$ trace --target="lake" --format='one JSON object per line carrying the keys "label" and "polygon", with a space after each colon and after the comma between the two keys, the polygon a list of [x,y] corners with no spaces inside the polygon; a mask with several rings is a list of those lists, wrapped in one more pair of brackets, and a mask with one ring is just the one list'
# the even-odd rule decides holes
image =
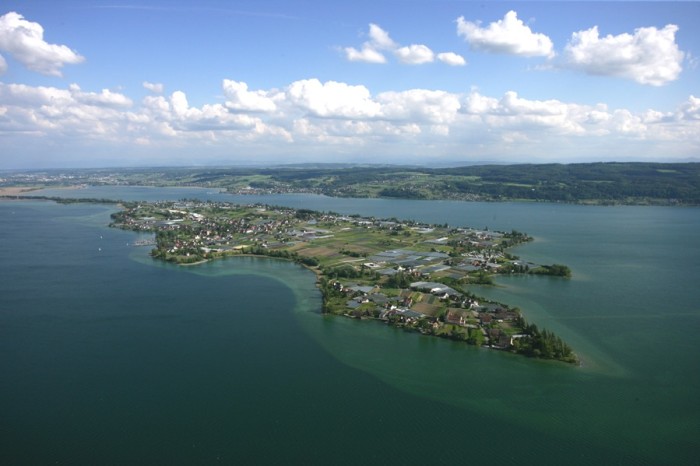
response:
{"label": "lake", "polygon": [[0,202],[0,452],[1,464],[207,464],[211,463],[416,464],[478,461],[490,464],[695,464],[700,430],[699,371],[700,292],[696,283],[700,273],[700,208],[600,207],[557,204],[339,199],[310,195],[235,196],[194,188],[92,187],[78,190],[44,190],[41,195],[156,200],[190,198],[250,202],[504,230],[516,229],[533,235],[536,241],[513,250],[525,260],[570,265],[574,275],[570,280],[547,277],[502,277],[496,287],[472,287],[471,292],[521,307],[527,319],[560,335],[583,359],[582,367],[542,361],[405,332],[376,323],[319,315],[320,298],[312,273],[288,262],[254,258],[234,258],[191,267],[179,267],[152,261],[146,248],[133,246],[139,234],[106,228],[114,205],[61,205],[40,201]]}

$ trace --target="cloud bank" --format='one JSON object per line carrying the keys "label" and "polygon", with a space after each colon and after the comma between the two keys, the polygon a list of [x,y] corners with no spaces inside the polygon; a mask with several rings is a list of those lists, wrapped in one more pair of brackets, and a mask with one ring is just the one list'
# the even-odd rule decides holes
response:
{"label": "cloud bank", "polygon": [[[549,150],[561,161],[561,150],[568,147],[580,157],[588,147],[592,154],[609,145],[609,150],[625,145],[644,144],[647,152],[656,145],[665,149],[651,155],[664,157],[671,153],[695,154],[700,147],[700,98],[692,95],[673,112],[647,111],[636,113],[624,108],[611,109],[605,104],[587,105],[557,100],[533,100],[510,90],[501,96],[488,96],[475,91],[463,94],[427,89],[385,92],[374,95],[364,86],[312,78],[293,82],[281,89],[251,90],[245,82],[226,79],[222,81],[223,100],[196,107],[190,106],[186,93],[178,90],[167,96],[150,94],[137,104],[126,95],[108,90],[88,93],[75,84],[65,89],[0,83],[0,136],[8,143],[16,137],[19,145],[30,134],[34,140],[62,141],[80,145],[93,141],[124,147],[147,146],[165,148],[206,148],[226,152],[234,148],[251,153],[279,154],[291,150],[313,157],[333,153],[358,154],[376,151],[391,157],[391,153],[429,154],[433,157],[458,157],[466,151],[484,156],[499,151],[514,160],[531,150],[541,154]],[[613,157],[621,155],[616,148]]]}

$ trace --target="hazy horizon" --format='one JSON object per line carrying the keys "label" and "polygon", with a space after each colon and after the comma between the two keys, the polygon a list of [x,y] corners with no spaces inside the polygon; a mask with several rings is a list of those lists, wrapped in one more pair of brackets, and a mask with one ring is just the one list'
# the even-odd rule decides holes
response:
{"label": "hazy horizon", "polygon": [[700,163],[700,159],[657,162],[651,161],[617,161],[613,160],[593,162],[554,162],[534,163],[525,161],[514,162],[479,161],[460,163],[453,163],[445,162],[437,164],[385,163],[379,162],[375,163],[343,162],[304,162],[272,163],[268,164],[256,163],[246,164],[242,163],[199,165],[175,165],[103,166],[65,167],[51,166],[36,168],[0,168],[0,173],[13,173],[81,171],[103,171],[177,170],[215,170],[248,169],[258,170],[294,168],[304,169],[309,168],[329,169],[349,167],[372,167],[383,168],[438,169],[473,167],[496,165],[505,167],[515,165],[565,165],[602,163],[607,164],[642,163],[679,164]]}

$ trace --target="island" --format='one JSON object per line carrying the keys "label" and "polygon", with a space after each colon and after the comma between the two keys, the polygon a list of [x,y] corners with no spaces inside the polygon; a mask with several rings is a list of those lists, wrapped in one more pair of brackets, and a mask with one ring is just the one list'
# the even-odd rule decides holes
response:
{"label": "island", "polygon": [[381,322],[407,330],[542,359],[550,359],[575,364],[579,361],[572,349],[555,334],[526,321],[518,308],[478,297],[466,288],[470,285],[491,285],[496,274],[534,274],[570,277],[571,270],[563,264],[542,265],[524,261],[507,251],[510,247],[533,240],[527,234],[514,230],[508,232],[430,224],[393,218],[383,219],[258,204],[249,205],[193,200],[184,200],[177,202],[123,202],[120,210],[112,214],[112,227],[155,234],[139,243],[153,246],[151,253],[154,259],[185,265],[236,255],[257,255],[292,260],[315,272],[323,300],[322,313]]}

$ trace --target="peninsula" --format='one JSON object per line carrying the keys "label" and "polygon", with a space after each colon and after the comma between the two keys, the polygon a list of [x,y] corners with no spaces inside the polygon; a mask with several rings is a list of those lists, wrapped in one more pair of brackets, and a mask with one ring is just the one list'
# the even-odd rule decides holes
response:
{"label": "peninsula", "polygon": [[495,274],[540,274],[569,277],[571,273],[568,267],[559,264],[543,265],[524,261],[507,252],[510,247],[533,239],[519,231],[501,232],[445,225],[433,225],[393,218],[383,219],[262,205],[240,205],[218,202],[182,201],[178,202],[131,202],[122,204],[123,209],[112,214],[112,227],[154,233],[152,256],[157,259],[178,264],[190,264],[235,255],[248,254],[293,260],[314,271],[323,297],[323,313],[382,322],[404,329],[538,358],[577,363],[578,359],[569,346],[553,333],[526,322],[519,309],[477,297],[466,289],[471,284],[491,285]]}

